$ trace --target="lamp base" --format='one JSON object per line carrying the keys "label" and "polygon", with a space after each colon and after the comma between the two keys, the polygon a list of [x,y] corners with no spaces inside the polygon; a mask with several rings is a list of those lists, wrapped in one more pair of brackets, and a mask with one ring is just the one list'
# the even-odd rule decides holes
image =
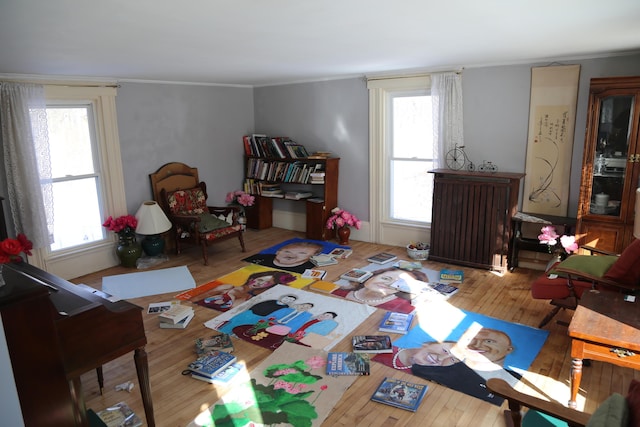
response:
{"label": "lamp base", "polygon": [[156,256],[162,254],[164,250],[165,243],[163,239],[160,235],[151,235],[146,237],[142,240],[141,244],[144,251],[148,256]]}

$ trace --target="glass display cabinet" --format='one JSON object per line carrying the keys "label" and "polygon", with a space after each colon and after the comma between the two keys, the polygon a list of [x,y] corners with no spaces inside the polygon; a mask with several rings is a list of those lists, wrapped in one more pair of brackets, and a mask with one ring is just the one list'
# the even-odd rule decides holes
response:
{"label": "glass display cabinet", "polygon": [[577,232],[581,243],[620,253],[632,240],[635,197],[635,191],[638,186],[640,155],[639,133],[640,113],[640,77],[617,77],[615,78],[595,78],[591,80],[586,134],[582,170]]}

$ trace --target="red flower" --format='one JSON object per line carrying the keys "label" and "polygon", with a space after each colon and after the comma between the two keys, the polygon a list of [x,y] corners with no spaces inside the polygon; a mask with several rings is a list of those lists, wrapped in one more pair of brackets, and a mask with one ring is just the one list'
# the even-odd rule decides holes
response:
{"label": "red flower", "polygon": [[18,234],[17,239],[8,238],[0,242],[0,264],[5,264],[11,262],[19,262],[24,261],[20,255],[23,251],[27,255],[31,255],[31,250],[33,247],[32,242],[28,240],[24,234]]}

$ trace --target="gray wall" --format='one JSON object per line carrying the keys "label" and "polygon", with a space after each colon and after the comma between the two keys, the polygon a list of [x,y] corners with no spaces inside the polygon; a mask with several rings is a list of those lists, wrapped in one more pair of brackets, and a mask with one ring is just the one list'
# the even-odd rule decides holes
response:
{"label": "gray wall", "polygon": [[118,92],[116,103],[128,212],[134,215],[142,201],[152,199],[149,175],[168,162],[179,161],[199,169],[200,179],[208,184],[209,205],[223,205],[226,192],[241,188],[243,178],[243,158],[242,135],[253,132],[253,88],[142,83],[123,83]]}
{"label": "gray wall", "polygon": [[[119,130],[128,209],[131,214],[136,212],[141,202],[151,197],[148,175],[167,162],[180,161],[199,168],[201,179],[209,184],[209,204],[222,204],[227,191],[240,188],[243,180],[243,152],[241,135],[257,132],[290,137],[306,145],[308,149],[330,151],[341,157],[339,204],[351,210],[363,220],[369,220],[368,151],[368,94],[364,78],[347,79],[256,88],[144,83],[123,83],[116,98]],[[467,151],[473,161],[492,160],[502,171],[523,172],[525,161],[531,67],[545,64],[521,65],[465,69],[463,73],[464,107],[464,132]],[[589,81],[591,77],[633,75],[640,75],[640,54],[565,62],[581,64],[575,138],[572,165],[569,215],[576,216],[584,136]],[[292,210],[301,204],[291,203]]]}

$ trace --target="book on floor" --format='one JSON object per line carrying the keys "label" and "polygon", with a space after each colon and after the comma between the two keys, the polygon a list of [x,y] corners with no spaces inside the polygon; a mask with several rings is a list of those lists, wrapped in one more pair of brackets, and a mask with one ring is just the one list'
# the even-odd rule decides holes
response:
{"label": "book on floor", "polygon": [[229,335],[225,333],[219,332],[211,336],[202,338],[196,338],[195,343],[195,350],[198,355],[203,355],[211,351],[216,350],[221,350],[227,352],[233,352],[234,348],[233,343]]}
{"label": "book on floor", "polygon": [[453,295],[458,292],[459,288],[449,284],[443,283],[430,283],[429,286],[443,295],[447,298],[451,297]]}
{"label": "book on floor", "polygon": [[448,284],[451,283],[462,283],[464,278],[464,274],[463,270],[441,269],[439,277],[439,282]]}
{"label": "book on floor", "polygon": [[302,278],[307,278],[318,279],[318,280],[322,279],[326,276],[326,272],[325,270],[315,269],[305,269],[305,271],[301,274]]}
{"label": "book on floor", "polygon": [[414,315],[413,313],[386,312],[379,326],[379,331],[386,332],[394,333],[405,334],[409,331]]}
{"label": "book on floor", "polygon": [[326,371],[327,375],[355,375],[359,376],[366,375],[370,375],[370,359],[368,354],[351,352],[329,352],[327,358],[327,364]]}
{"label": "book on floor", "polygon": [[390,253],[384,252],[382,252],[368,258],[367,259],[368,262],[379,264],[385,264],[392,261],[397,259],[397,256]]}
{"label": "book on floor", "polygon": [[125,402],[120,402],[101,411],[96,412],[96,414],[107,427],[135,427],[142,426],[142,421]]}
{"label": "book on floor", "polygon": [[353,252],[351,249],[341,248],[337,247],[339,248],[334,248],[328,255],[332,256],[339,259],[345,259],[349,257]]}
{"label": "book on floor", "polygon": [[428,389],[427,384],[420,384],[394,378],[386,377],[379,385],[371,397],[371,400],[380,403],[415,412],[421,403]]}
{"label": "book on floor", "polygon": [[347,280],[356,282],[361,283],[365,281],[373,275],[373,272],[357,268],[353,268],[348,271],[342,274],[340,278]]}
{"label": "book on floor", "polygon": [[185,329],[194,317],[196,313],[192,310],[188,313],[186,317],[176,323],[166,322],[160,321],[159,324],[160,328],[167,329]]}
{"label": "book on floor", "polygon": [[321,292],[325,293],[329,293],[329,294],[335,290],[340,288],[340,286],[332,282],[325,281],[321,280],[319,280],[309,285],[310,289]]}
{"label": "book on floor", "polygon": [[168,310],[161,312],[158,316],[159,322],[171,323],[175,324],[181,321],[186,318],[189,314],[193,312],[193,308],[190,306],[178,304],[173,304]]}
{"label": "book on floor", "polygon": [[392,353],[392,343],[389,335],[357,335],[352,337],[352,351],[358,353],[372,353],[376,354],[381,353]]}
{"label": "book on floor", "polygon": [[221,385],[226,385],[232,382],[235,378],[239,376],[240,372],[246,371],[246,366],[244,362],[240,361],[232,364],[228,366],[222,370],[212,377],[201,375],[197,373],[193,372],[191,374],[192,378],[207,382],[212,384]]}
{"label": "book on floor", "polygon": [[204,355],[199,357],[188,365],[188,368],[192,374],[195,373],[201,376],[212,378],[217,374],[237,360],[236,356],[230,353],[218,350],[214,350]]}

